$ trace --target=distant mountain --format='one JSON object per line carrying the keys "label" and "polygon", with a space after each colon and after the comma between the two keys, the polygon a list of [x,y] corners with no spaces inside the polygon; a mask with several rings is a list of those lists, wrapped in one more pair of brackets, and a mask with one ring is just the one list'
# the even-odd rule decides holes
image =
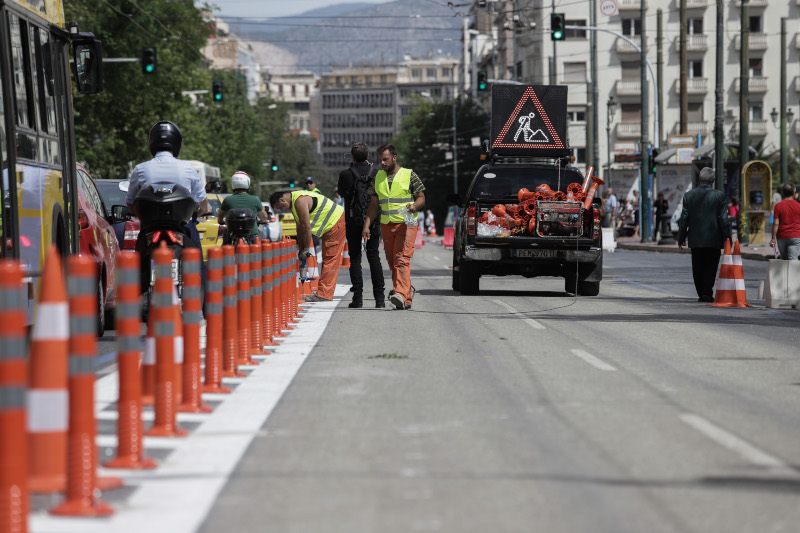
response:
{"label": "distant mountain", "polygon": [[[431,54],[460,57],[460,36],[462,15],[453,7],[424,0],[397,0],[389,3],[379,4],[347,3],[309,11],[297,17],[273,19],[224,18],[233,33],[252,44],[262,64],[275,66],[275,70],[306,70],[320,73],[328,71],[330,63],[341,64],[353,63],[396,64],[405,56],[422,57]],[[287,27],[275,24],[292,25]]]}

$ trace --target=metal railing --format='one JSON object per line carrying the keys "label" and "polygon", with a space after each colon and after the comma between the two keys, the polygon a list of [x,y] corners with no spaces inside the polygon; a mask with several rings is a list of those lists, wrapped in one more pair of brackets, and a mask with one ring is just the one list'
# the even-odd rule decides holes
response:
{"label": "metal railing", "polygon": [[[754,51],[762,51],[768,49],[768,35],[763,33],[751,33],[748,40],[749,42],[749,50]],[[735,49],[739,50],[741,46],[741,35],[735,35]]]}
{"label": "metal railing", "polygon": [[624,80],[617,80],[616,85],[616,94],[619,96],[637,96],[641,94],[641,80],[638,79],[634,80],[622,79]]}
{"label": "metal railing", "polygon": [[[768,77],[759,76],[757,77],[752,77],[748,78],[748,89],[750,93],[763,93],[767,92],[767,83]],[[734,89],[736,93],[740,93],[740,79],[736,78],[734,82]]]}
{"label": "metal railing", "polygon": [[762,136],[767,134],[767,119],[751,119],[749,123],[749,133],[752,135],[757,135]]}
{"label": "metal railing", "polygon": [[620,122],[616,124],[616,129],[615,134],[617,138],[637,138],[641,137],[641,123],[637,122]]}
{"label": "metal railing", "polygon": [[[697,95],[700,94],[704,94],[708,92],[708,78],[687,78],[687,94]],[[680,95],[680,81],[676,79],[675,84],[675,93]]]}

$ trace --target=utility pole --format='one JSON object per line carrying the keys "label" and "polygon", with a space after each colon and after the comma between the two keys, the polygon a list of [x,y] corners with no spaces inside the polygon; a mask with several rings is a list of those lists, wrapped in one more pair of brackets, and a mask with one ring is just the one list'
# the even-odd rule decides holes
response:
{"label": "utility pole", "polygon": [[688,134],[688,96],[687,92],[688,76],[687,26],[687,17],[686,0],[680,0],[679,10],[680,20],[679,53],[679,84],[680,111],[679,112],[680,134]]}
{"label": "utility pole", "polygon": [[[740,205],[749,205],[749,199],[745,198],[747,192],[744,187],[743,170],[749,159],[749,111],[748,107],[749,91],[749,0],[741,0],[740,19],[741,17],[740,44],[740,98],[739,102],[740,114],[739,149],[739,175],[738,185]],[[749,235],[748,220],[746,211],[740,208],[739,215],[739,231],[738,238],[741,244],[745,245],[749,244]]]}
{"label": "utility pole", "polygon": [[[590,36],[591,54],[590,61],[592,84],[591,83],[592,95],[591,103],[592,123],[592,158],[586,161],[591,161],[596,173],[599,169],[599,111],[598,82],[597,39],[597,32],[591,32]],[[596,26],[597,20],[597,0],[592,0],[590,15],[592,19],[591,26]]]}
{"label": "utility pole", "polygon": [[453,192],[458,194],[458,172],[457,139],[457,132],[456,105],[455,82],[453,86],[452,105],[452,117],[453,139]]}
{"label": "utility pole", "polygon": [[[594,110],[593,93],[592,89],[594,85],[594,79],[588,79],[587,84],[586,99],[587,97],[586,148],[586,167],[593,166],[596,152],[594,151],[596,144],[594,133]],[[595,167],[595,172],[599,171],[599,167]]]}
{"label": "utility pole", "polygon": [[725,175],[724,168],[724,110],[723,99],[724,95],[723,84],[723,69],[724,65],[723,60],[723,51],[724,41],[723,37],[724,19],[724,0],[716,0],[716,75],[715,98],[715,125],[714,129],[715,139],[714,161],[716,189],[724,192],[725,186],[724,179]]}
{"label": "utility pole", "polygon": [[639,212],[641,233],[641,242],[649,242],[651,231],[651,211],[652,201],[650,197],[650,149],[648,137],[649,119],[649,94],[647,79],[647,59],[646,22],[646,0],[640,0],[641,36],[641,55],[640,59],[641,83],[641,145],[640,149],[642,154]]}
{"label": "utility pole", "polygon": [[[656,83],[656,101],[658,109],[658,116],[663,117],[663,84],[664,80],[663,75],[663,13],[662,9],[657,9],[657,61],[656,70],[657,74]],[[660,148],[664,139],[663,130],[663,121],[659,121],[657,128],[657,137],[655,140],[655,146]]]}
{"label": "utility pole", "polygon": [[[552,68],[550,74],[550,81],[551,85],[557,84],[557,64],[556,45],[557,43],[554,39],[552,43],[553,48],[552,59]],[[551,0],[551,14],[555,12],[555,0]]]}
{"label": "utility pole", "polygon": [[781,17],[781,50],[780,83],[780,159],[781,184],[787,183],[787,120],[786,113],[787,109],[786,94],[787,90],[786,79],[787,74],[786,69],[786,17]]}

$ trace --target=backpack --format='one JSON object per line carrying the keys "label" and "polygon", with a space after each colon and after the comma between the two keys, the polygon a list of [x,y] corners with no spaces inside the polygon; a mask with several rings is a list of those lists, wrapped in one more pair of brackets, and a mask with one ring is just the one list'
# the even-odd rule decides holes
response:
{"label": "backpack", "polygon": [[349,167],[354,176],[353,189],[352,197],[350,203],[350,217],[355,220],[364,221],[366,217],[371,200],[369,190],[374,183],[375,172],[371,163],[366,175],[360,175],[356,167]]}

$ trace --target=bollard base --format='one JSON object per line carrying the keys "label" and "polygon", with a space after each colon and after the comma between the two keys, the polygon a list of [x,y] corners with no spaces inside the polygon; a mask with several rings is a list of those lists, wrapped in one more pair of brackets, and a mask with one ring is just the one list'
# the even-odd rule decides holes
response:
{"label": "bollard base", "polygon": [[176,426],[175,428],[153,426],[150,430],[145,433],[146,436],[155,437],[185,437],[189,435],[188,431],[182,428]]}
{"label": "bollard base", "polygon": [[104,468],[113,469],[145,470],[157,468],[158,464],[151,458],[144,456],[140,459],[137,457],[118,457],[107,462],[108,463],[103,464]]}
{"label": "bollard base", "polygon": [[110,516],[114,513],[114,509],[109,505],[103,501],[98,499],[93,499],[88,502],[82,500],[72,501],[68,501],[50,510],[49,513],[56,516],[98,517],[103,517]]}

